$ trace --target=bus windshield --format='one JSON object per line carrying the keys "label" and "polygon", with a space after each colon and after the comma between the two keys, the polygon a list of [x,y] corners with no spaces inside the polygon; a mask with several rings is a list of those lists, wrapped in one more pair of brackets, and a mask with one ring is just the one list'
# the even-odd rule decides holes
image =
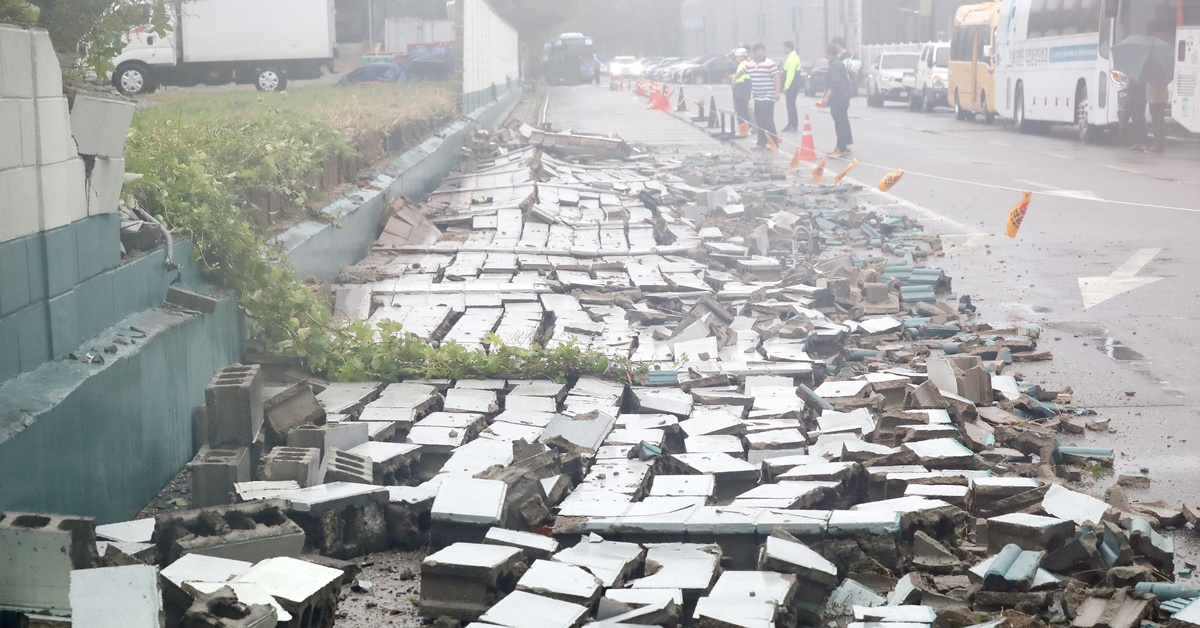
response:
{"label": "bus windshield", "polygon": [[1179,17],[1180,19],[1179,26],[1200,26],[1200,0],[1180,0]]}

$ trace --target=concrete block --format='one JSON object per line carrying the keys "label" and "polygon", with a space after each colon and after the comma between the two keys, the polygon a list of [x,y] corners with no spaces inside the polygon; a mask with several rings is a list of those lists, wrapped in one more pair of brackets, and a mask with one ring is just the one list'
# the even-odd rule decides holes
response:
{"label": "concrete block", "polygon": [[0,384],[22,373],[20,357],[20,339],[23,332],[17,324],[17,317],[0,317]]}
{"label": "concrete block", "polygon": [[563,601],[590,607],[599,599],[602,589],[599,579],[582,568],[548,560],[535,560],[517,583],[517,590],[544,596]]}
{"label": "concrete block", "polygon": [[263,560],[244,573],[231,580],[231,584],[240,583],[256,584],[274,598],[295,620],[297,626],[331,626],[335,615],[344,571],[289,557],[279,557]]}
{"label": "concrete block", "polygon": [[262,383],[259,366],[235,364],[217,371],[205,390],[208,422],[208,441],[211,446],[249,446],[253,444],[262,427],[263,422]]}
{"label": "concrete block", "polygon": [[168,290],[165,298],[166,302],[183,308],[208,314],[215,313],[218,302],[218,299],[212,296],[198,292],[181,288],[177,286],[171,286]]}
{"label": "concrete block", "polygon": [[312,424],[326,417],[325,409],[320,405],[307,382],[299,382],[280,391],[264,399],[264,418],[268,445],[273,446],[285,443],[290,432],[298,426]]}
{"label": "concrete block", "polygon": [[34,88],[36,96],[41,97],[61,96],[63,92],[61,69],[48,32],[40,29],[34,29],[29,32],[32,39],[32,55],[34,71]]}
{"label": "concrete block", "polygon": [[157,517],[154,539],[165,562],[170,563],[184,555],[194,553],[221,558],[253,562],[277,556],[298,556],[304,547],[305,532],[284,513],[286,502],[279,500],[266,500],[231,506],[223,506],[163,514]]}
{"label": "concrete block", "polygon": [[163,608],[157,568],[149,565],[138,565],[78,570],[70,573],[70,602],[73,628],[160,628],[163,623]]}
{"label": "concrete block", "polygon": [[75,232],[77,251],[78,277],[81,282],[117,266],[120,261],[120,218],[114,214],[102,216],[91,217],[75,222],[72,226]]}
{"label": "concrete block", "polygon": [[47,263],[46,270],[47,297],[52,298],[62,294],[74,287],[79,282],[78,269],[78,245],[73,225],[69,225],[53,229],[49,229],[44,232],[44,244]]}
{"label": "concrete block", "polygon": [[488,530],[483,543],[493,545],[501,545],[521,549],[526,559],[527,564],[534,560],[548,560],[559,548],[558,542],[549,537],[534,533],[494,527]]}
{"label": "concrete block", "polygon": [[18,340],[21,365],[21,370],[25,372],[33,370],[51,358],[50,347],[50,334],[47,320],[49,308],[47,303],[43,301],[32,305],[13,314],[10,318],[21,332]]}
{"label": "concrete block", "polygon": [[294,619],[272,597],[257,585],[241,583],[228,584],[223,583],[196,583],[188,588],[197,593],[195,600],[186,610],[183,618],[184,626],[191,628],[272,628]]}
{"label": "concrete block", "polygon": [[37,156],[35,107],[33,100],[4,99],[0,95],[0,170],[21,167],[37,165]]}
{"label": "concrete block", "polygon": [[94,161],[91,171],[87,173],[88,207],[88,216],[117,212],[125,174],[125,160],[121,158],[112,158],[98,157]]}
{"label": "concrete block", "polygon": [[114,158],[122,158],[126,138],[136,109],[135,103],[114,98],[106,98],[91,94],[78,93],[75,97],[70,113],[70,129],[77,145],[80,154]]}
{"label": "concrete block", "polygon": [[306,533],[306,551],[338,559],[349,559],[371,553],[386,550],[389,546],[388,526],[385,509],[389,501],[388,490],[374,485],[346,482],[336,482],[279,494],[275,498],[291,501],[290,516]]}
{"label": "concrete block", "polygon": [[304,425],[294,429],[288,433],[287,442],[288,447],[314,448],[319,450],[323,453],[332,448],[344,450],[349,450],[369,441],[369,426],[362,422],[344,422],[336,424],[327,424],[322,426]]}
{"label": "concrete block", "polygon": [[340,482],[374,484],[372,461],[367,457],[353,454],[336,448],[327,450],[322,460],[320,473],[322,483],[329,482]]}
{"label": "concrete block", "polygon": [[0,98],[33,98],[34,76],[32,38],[29,30],[0,23]]}
{"label": "concrete block", "polygon": [[41,214],[38,193],[37,168],[33,166],[0,171],[0,242],[6,242],[21,237],[37,233],[40,229]]}
{"label": "concrete block", "polygon": [[412,444],[370,441],[351,449],[348,453],[363,457],[370,462],[374,478],[373,483],[386,486],[400,484],[419,484],[419,464],[421,456],[421,446]]}
{"label": "concrete block", "polygon": [[235,496],[234,484],[241,482],[247,482],[252,479],[251,458],[248,447],[232,448],[215,448],[205,445],[188,465],[192,478],[192,488],[191,507],[196,508],[225,505],[233,503]]}
{"label": "concrete block", "polygon": [[75,142],[71,135],[69,107],[65,95],[46,98],[38,98],[35,104],[37,111],[37,127],[40,165],[54,164],[78,157]]}
{"label": "concrete block", "polygon": [[95,568],[98,563],[94,519],[14,512],[0,513],[0,605],[7,608],[70,613],[70,577],[72,570]]}
{"label": "concrete block", "polygon": [[97,275],[79,284],[74,291],[78,310],[79,333],[82,340],[94,337],[117,322],[114,293],[114,272],[105,272]]}
{"label": "concrete block", "polygon": [[[436,488],[425,485],[416,487],[398,486],[388,487],[389,500],[386,509],[385,517],[389,539],[393,547],[409,551],[425,546],[428,541],[431,524],[430,515],[433,501],[436,496]],[[527,535],[530,533],[515,533]]]}
{"label": "concrete block", "polygon": [[358,411],[377,396],[381,384],[370,382],[366,383],[331,383],[317,397],[329,414],[351,414]]}
{"label": "concrete block", "polygon": [[556,561],[583,567],[599,578],[604,586],[609,589],[621,586],[629,576],[641,567],[645,557],[645,552],[639,544],[607,541],[594,536],[570,548],[558,552],[554,557]]}
{"label": "concrete block", "polygon": [[45,234],[38,233],[35,237],[25,239],[28,258],[28,269],[30,285],[30,298],[33,303],[48,297],[48,266],[46,242]]}
{"label": "concrete block", "polygon": [[277,447],[269,452],[263,464],[263,477],[269,481],[282,481],[291,480],[296,482],[301,488],[320,485],[320,476],[321,454],[320,450],[311,448]]}
{"label": "concrete block", "polygon": [[520,591],[507,596],[480,617],[481,621],[516,628],[577,628],[583,625],[588,615],[588,607]]}
{"label": "concrete block", "polygon": [[41,166],[42,228],[48,230],[70,224],[87,216],[86,180],[84,163],[82,159],[75,157],[66,160]]}
{"label": "concrete block", "polygon": [[774,533],[767,538],[760,555],[758,569],[792,574],[818,585],[831,591],[838,583],[837,567],[818,553],[786,533]]}
{"label": "concrete block", "polygon": [[503,523],[506,498],[508,487],[503,481],[453,477],[443,481],[433,504],[431,513],[432,529],[432,541],[435,547],[443,547],[457,541],[481,542],[489,528]]}
{"label": "concrete block", "polygon": [[493,606],[499,598],[515,589],[517,579],[516,568],[522,557],[521,551],[513,547],[467,543],[455,543],[426,557],[422,562],[420,612],[422,616],[434,618],[446,615],[467,622],[476,620]]}
{"label": "concrete block", "polygon": [[28,238],[21,238],[0,243],[0,317],[7,316],[29,304],[31,300],[31,294],[29,282],[27,242]]}
{"label": "concrete block", "polygon": [[996,553],[1009,544],[1014,544],[1027,551],[1054,550],[1075,533],[1075,521],[1022,513],[1014,513],[988,518],[988,544],[990,552]]}
{"label": "concrete block", "polygon": [[50,316],[51,348],[53,356],[61,356],[78,348],[83,339],[80,327],[76,294],[73,289],[49,300]]}

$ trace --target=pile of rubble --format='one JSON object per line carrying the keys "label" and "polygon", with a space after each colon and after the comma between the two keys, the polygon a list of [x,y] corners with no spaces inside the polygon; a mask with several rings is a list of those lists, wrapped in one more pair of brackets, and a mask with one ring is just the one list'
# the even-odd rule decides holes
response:
{"label": "pile of rubble", "polygon": [[[856,201],[854,188],[802,185],[769,168],[728,156],[652,156],[613,140],[512,128],[471,145],[476,158],[420,207],[397,204],[369,258],[346,271],[336,289],[338,313],[373,322],[402,321],[404,334],[486,350],[489,333],[514,346],[579,344],[645,365],[643,378],[632,386],[590,377],[547,380],[433,380],[383,384],[289,383],[271,363],[229,366],[213,378],[195,434],[205,445],[190,466],[192,509],[101,527],[86,519],[19,513],[0,515],[0,606],[51,624],[64,613],[86,626],[228,626],[332,626],[341,588],[356,583],[357,558],[379,551],[429,549],[420,569],[420,614],[444,624],[528,628],[635,625],[762,628],[846,624],[858,628],[1026,627],[1070,623],[1077,628],[1125,628],[1165,622],[1200,625],[1200,593],[1179,585],[1170,530],[1193,526],[1197,510],[1129,501],[1118,484],[1099,499],[1066,485],[1112,465],[1112,450],[1062,446],[1057,434],[1105,426],[1072,403],[1070,391],[1050,391],[1022,378],[1012,365],[1051,358],[1037,347],[1037,328],[986,325],[933,262],[942,245],[908,217],[885,215]],[[572,156],[582,147],[600,147],[624,160]]]}

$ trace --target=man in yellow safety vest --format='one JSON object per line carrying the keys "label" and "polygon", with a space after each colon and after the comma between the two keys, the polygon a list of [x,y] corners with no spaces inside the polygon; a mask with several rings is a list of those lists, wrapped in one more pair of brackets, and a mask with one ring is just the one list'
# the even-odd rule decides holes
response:
{"label": "man in yellow safety vest", "polygon": [[788,41],[783,44],[787,55],[783,64],[784,78],[784,90],[786,94],[786,104],[788,116],[788,123],[782,131],[798,131],[799,120],[797,106],[797,98],[802,85],[802,80],[799,75],[801,70],[801,60],[795,49],[795,45],[792,41]]}

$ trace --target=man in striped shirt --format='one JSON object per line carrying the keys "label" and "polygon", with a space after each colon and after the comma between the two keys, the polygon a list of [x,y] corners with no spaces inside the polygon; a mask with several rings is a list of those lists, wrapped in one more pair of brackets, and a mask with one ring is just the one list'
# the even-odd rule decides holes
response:
{"label": "man in striped shirt", "polygon": [[736,78],[746,75],[751,78],[756,124],[758,128],[758,148],[763,149],[768,148],[768,135],[777,147],[780,141],[774,118],[775,103],[781,98],[781,75],[777,64],[766,57],[765,46],[760,43],[753,46],[753,57],[738,74]]}

